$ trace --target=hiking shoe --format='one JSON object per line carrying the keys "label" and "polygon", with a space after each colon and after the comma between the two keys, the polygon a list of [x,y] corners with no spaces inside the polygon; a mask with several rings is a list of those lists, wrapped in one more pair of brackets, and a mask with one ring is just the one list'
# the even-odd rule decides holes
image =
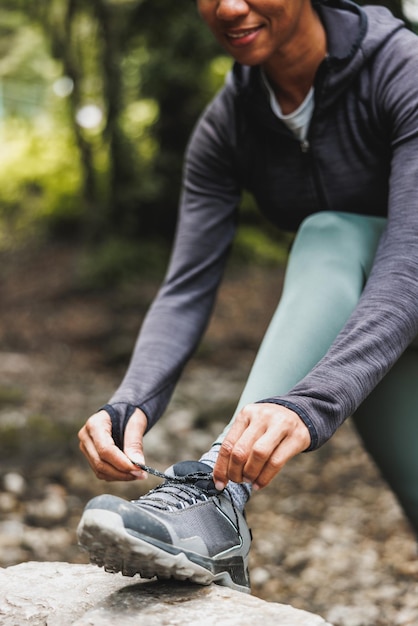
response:
{"label": "hiking shoe", "polygon": [[78,528],[79,544],[89,552],[91,562],[110,572],[120,572],[128,577],[138,574],[145,578],[153,578],[187,580],[204,585],[214,582],[249,594],[248,554],[251,541],[251,534],[243,514],[235,508],[226,488],[223,492],[217,491],[211,477],[211,468],[202,462],[187,461],[174,465],[165,475],[166,481],[137,500],[129,502],[113,495],[104,495],[96,497],[87,504]]}

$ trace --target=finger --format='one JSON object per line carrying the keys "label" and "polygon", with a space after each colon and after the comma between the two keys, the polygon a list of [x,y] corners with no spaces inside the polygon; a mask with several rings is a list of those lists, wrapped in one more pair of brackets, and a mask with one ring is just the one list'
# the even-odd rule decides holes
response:
{"label": "finger", "polygon": [[253,486],[256,490],[266,487],[271,481],[281,470],[288,461],[300,451],[298,449],[297,453],[291,437],[286,437],[277,447],[266,462],[253,482]]}
{"label": "finger", "polygon": [[127,480],[121,477],[123,473],[129,475],[134,468],[132,463],[120,449],[115,444],[111,435],[112,429],[110,418],[106,411],[101,411],[87,419],[85,426],[79,431],[80,448],[87,458],[89,463],[96,475],[106,480]]}
{"label": "finger", "polygon": [[248,462],[252,456],[252,451],[261,435],[259,426],[255,424],[251,424],[241,435],[234,444],[229,456],[229,460],[227,472],[229,480],[236,482],[251,482],[252,476],[257,476],[265,461],[260,459],[260,463],[255,466],[254,458],[252,464]]}
{"label": "finger", "polygon": [[222,490],[228,482],[229,478],[229,470],[231,455],[233,452],[235,444],[239,439],[248,426],[249,420],[243,412],[240,412],[237,416],[226,436],[220,448],[217,460],[214,467],[213,472],[214,482],[217,489]]}
{"label": "finger", "polygon": [[98,455],[100,459],[115,467],[119,471],[131,472],[132,468],[132,464],[123,452],[116,446],[112,437],[112,429],[110,417],[105,411],[101,411],[89,419],[86,424],[87,434],[93,443]]}
{"label": "finger", "polygon": [[135,477],[129,473],[120,471],[106,461],[100,458],[92,441],[89,437],[85,437],[80,442],[80,449],[86,457],[89,464],[93,471],[99,479],[109,481],[128,481],[135,480]]}
{"label": "finger", "polygon": [[[262,425],[255,431],[253,439],[248,444],[249,451],[247,457],[247,461],[243,469],[243,475],[248,482],[255,482],[258,476],[274,452],[280,445],[294,428],[293,422],[295,418],[293,412],[284,412],[282,407],[279,408],[272,404],[264,404],[262,405],[257,405],[258,412],[255,416],[254,424]],[[242,439],[245,439],[247,433],[244,433]],[[297,416],[297,423],[301,419]]]}
{"label": "finger", "polygon": [[[255,445],[268,429],[272,428],[270,435],[271,442],[269,450],[270,454],[282,437],[280,426],[275,424],[274,416],[269,405],[251,404],[244,407],[238,414],[221,447],[217,464],[214,471],[214,478],[220,482],[225,482],[229,479],[235,482],[251,482],[252,477],[257,477],[266,460],[266,452],[261,450],[259,455],[251,455]],[[247,464],[251,456],[253,462]]]}
{"label": "finger", "polygon": [[[280,424],[273,423],[265,430],[264,434],[260,435],[259,430],[255,432],[251,440],[248,441],[247,447],[248,451],[246,463],[242,469],[243,480],[246,482],[256,483],[258,477],[267,463],[269,462],[276,449],[278,449],[283,440],[286,438],[287,434],[283,429]],[[244,441],[247,434],[245,432],[242,438]],[[245,445],[246,442],[243,443],[239,442],[238,445]]]}
{"label": "finger", "polygon": [[250,483],[255,481],[273,452],[287,434],[282,424],[269,415],[267,411],[264,411],[264,420],[258,419],[253,420],[235,443],[230,455],[228,470],[228,475],[229,479],[235,482],[245,482]]}
{"label": "finger", "polygon": [[257,476],[254,480],[253,484],[256,489],[260,489],[268,485],[271,481],[290,459],[304,451],[309,446],[310,438],[309,432],[304,423],[301,421],[296,429],[285,436],[270,456]]}
{"label": "finger", "polygon": [[[215,484],[219,489],[221,484],[226,485],[228,479],[238,482],[255,482],[275,450],[290,433],[295,433],[297,444],[297,453],[309,446],[309,434],[305,426],[297,414],[287,408],[268,403],[248,405],[241,410],[225,439],[221,447],[217,463],[214,469]],[[303,431],[301,438],[301,427]]]}
{"label": "finger", "polygon": [[[147,417],[140,409],[136,409],[132,416],[130,418],[125,429],[124,440],[124,453],[130,460],[136,463],[145,464],[145,461],[143,451],[143,438],[147,425]],[[143,479],[147,477],[147,473],[137,468],[135,470],[131,470],[131,472],[135,477]]]}

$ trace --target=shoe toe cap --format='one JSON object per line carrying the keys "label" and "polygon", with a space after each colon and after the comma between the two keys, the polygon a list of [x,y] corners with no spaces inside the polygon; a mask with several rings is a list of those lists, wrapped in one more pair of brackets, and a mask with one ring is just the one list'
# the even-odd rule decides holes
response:
{"label": "shoe toe cap", "polygon": [[104,510],[113,512],[117,514],[122,518],[125,529],[129,532],[143,536],[152,538],[165,543],[172,544],[172,538],[167,528],[161,520],[159,520],[153,512],[144,509],[144,508],[116,496],[105,494],[94,498],[88,503],[85,510]]}

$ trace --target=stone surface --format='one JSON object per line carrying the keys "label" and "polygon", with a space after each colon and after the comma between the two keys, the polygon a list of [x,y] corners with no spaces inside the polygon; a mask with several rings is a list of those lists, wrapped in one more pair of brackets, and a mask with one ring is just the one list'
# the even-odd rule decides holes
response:
{"label": "stone surface", "polygon": [[284,605],[269,602],[216,585],[202,587],[184,583],[151,581],[108,574],[94,566],[63,563],[43,563],[29,562],[0,570],[0,623],[4,626],[70,626],[112,626],[119,624],[136,626],[140,623],[149,626],[195,625],[206,626],[244,626],[262,621],[264,626],[330,626],[319,616]]}

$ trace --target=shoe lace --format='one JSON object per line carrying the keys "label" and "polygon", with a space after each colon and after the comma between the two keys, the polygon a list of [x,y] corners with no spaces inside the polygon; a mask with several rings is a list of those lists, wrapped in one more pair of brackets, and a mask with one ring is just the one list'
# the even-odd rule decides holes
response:
{"label": "shoe lace", "polygon": [[130,459],[132,463],[144,471],[155,476],[177,484],[184,483],[188,484],[200,480],[209,480],[213,478],[212,472],[198,472],[187,474],[187,476],[172,476],[159,471],[159,470],[132,460]]}
{"label": "shoe lace", "polygon": [[137,466],[148,473],[163,479],[165,482],[157,486],[151,490],[144,496],[131,502],[145,504],[160,509],[165,510],[184,509],[191,505],[209,500],[211,494],[203,487],[195,483],[198,481],[212,479],[212,472],[199,472],[191,473],[186,476],[172,476],[159,471],[149,466],[132,461]]}

